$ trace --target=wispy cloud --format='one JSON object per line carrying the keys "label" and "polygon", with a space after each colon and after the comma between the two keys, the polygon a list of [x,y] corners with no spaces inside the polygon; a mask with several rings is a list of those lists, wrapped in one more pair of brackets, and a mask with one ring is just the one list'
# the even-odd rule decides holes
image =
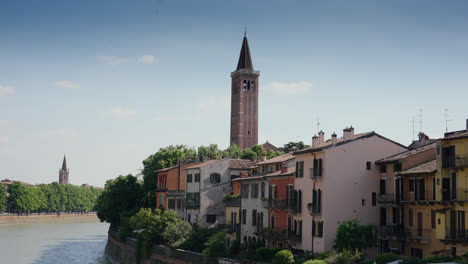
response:
{"label": "wispy cloud", "polygon": [[136,114],[136,110],[131,108],[125,107],[115,107],[108,109],[105,113],[105,115],[109,117],[120,118],[124,118],[132,116]]}
{"label": "wispy cloud", "polygon": [[294,94],[305,93],[311,90],[313,84],[307,81],[303,81],[299,82],[273,82],[265,86],[264,90],[268,92],[271,92],[279,94]]}
{"label": "wispy cloud", "polygon": [[220,111],[229,111],[230,105],[230,96],[210,96],[198,102],[198,107],[203,110]]}
{"label": "wispy cloud", "polygon": [[96,56],[97,60],[103,63],[110,65],[116,65],[123,64],[129,62],[129,59],[127,58],[112,56]]}
{"label": "wispy cloud", "polygon": [[47,134],[51,136],[68,137],[74,137],[78,135],[78,134],[75,130],[67,128],[62,128],[60,129],[56,129],[47,131]]}
{"label": "wispy cloud", "polygon": [[156,116],[151,119],[154,121],[174,121],[178,119],[177,117],[173,116]]}
{"label": "wispy cloud", "polygon": [[76,89],[80,88],[80,84],[78,83],[66,80],[61,80],[63,81],[57,81],[56,80],[55,85],[59,87],[66,88]]}
{"label": "wispy cloud", "polygon": [[138,60],[138,62],[145,64],[152,64],[156,62],[157,61],[155,57],[156,56],[150,55],[145,55],[141,57]]}
{"label": "wispy cloud", "polygon": [[3,143],[7,143],[9,141],[9,137],[8,136],[4,136],[0,135],[0,144]]}
{"label": "wispy cloud", "polygon": [[16,88],[11,86],[0,85],[0,96],[3,96],[12,95],[16,92]]}

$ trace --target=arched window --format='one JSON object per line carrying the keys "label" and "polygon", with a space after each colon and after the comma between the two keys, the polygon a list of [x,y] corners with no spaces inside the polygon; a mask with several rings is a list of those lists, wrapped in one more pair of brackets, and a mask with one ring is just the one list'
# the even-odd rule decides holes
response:
{"label": "arched window", "polygon": [[210,183],[215,184],[220,183],[220,174],[218,173],[212,173],[210,176]]}
{"label": "arched window", "polygon": [[271,217],[271,229],[274,229],[275,227],[275,217],[273,214]]}

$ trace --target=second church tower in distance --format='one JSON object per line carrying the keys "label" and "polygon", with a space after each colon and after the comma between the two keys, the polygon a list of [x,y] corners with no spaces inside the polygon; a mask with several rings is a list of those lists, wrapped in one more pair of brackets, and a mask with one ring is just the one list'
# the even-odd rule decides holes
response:
{"label": "second church tower in distance", "polygon": [[241,50],[237,67],[235,71],[231,73],[232,84],[231,85],[231,118],[230,141],[231,145],[236,144],[242,149],[258,144],[258,112],[259,84],[258,79],[260,72],[254,70],[246,34],[244,34]]}

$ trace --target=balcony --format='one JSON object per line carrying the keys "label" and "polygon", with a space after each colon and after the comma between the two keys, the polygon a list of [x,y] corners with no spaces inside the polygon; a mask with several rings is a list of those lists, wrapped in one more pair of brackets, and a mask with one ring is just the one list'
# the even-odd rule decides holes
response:
{"label": "balcony", "polygon": [[262,200],[262,204],[264,208],[278,210],[292,210],[296,209],[296,207],[294,203],[291,200],[279,198],[272,198],[274,199],[269,198],[271,199],[266,199]]}
{"label": "balcony", "polygon": [[292,242],[300,243],[302,241],[302,237],[301,235],[297,235],[294,231],[289,231],[288,234],[288,240]]}
{"label": "balcony", "polygon": [[260,236],[266,239],[281,240],[287,240],[288,238],[287,230],[283,229],[276,229],[268,228],[264,228],[259,232],[259,236]]}
{"label": "balcony", "polygon": [[433,201],[435,200],[433,194],[435,194],[431,191],[425,191],[421,192],[405,192],[403,196],[401,201],[402,203],[413,202],[413,203],[420,202],[426,202]]}
{"label": "balcony", "polygon": [[159,192],[164,192],[168,190],[168,187],[166,186],[157,186],[156,191]]}
{"label": "balcony", "polygon": [[454,190],[447,189],[443,189],[442,192],[442,201],[468,201],[468,188],[458,188]]}
{"label": "balcony", "polygon": [[309,212],[309,214],[314,215],[319,215],[321,214],[320,210],[321,209],[316,207],[316,205],[314,208],[313,204],[314,205],[313,203],[308,203],[307,206],[307,208]]}
{"label": "balcony", "polygon": [[394,194],[378,194],[377,198],[377,202],[381,204],[394,204],[396,201],[396,195]]}
{"label": "balcony", "polygon": [[446,238],[447,241],[455,243],[459,242],[460,243],[468,243],[468,230],[464,230],[464,232],[457,232],[457,234],[452,235],[448,235]]}
{"label": "balcony", "polygon": [[403,229],[401,224],[394,224],[390,225],[385,225],[380,227],[380,233],[382,237],[382,238],[395,239],[403,238],[404,236],[404,234]]}
{"label": "balcony", "polygon": [[323,176],[323,168],[310,168],[310,178],[313,179],[321,179]]}
{"label": "balcony", "polygon": [[423,244],[430,243],[433,230],[435,233],[435,230],[431,229],[424,229],[412,228],[408,228],[406,229],[405,230],[405,239],[408,241],[423,243]]}
{"label": "balcony", "polygon": [[186,199],[185,203],[185,207],[188,209],[198,209],[200,206],[200,202],[195,200],[190,200]]}
{"label": "balcony", "polygon": [[241,199],[239,195],[235,196],[231,195],[229,196],[225,196],[224,200],[224,206],[227,207],[240,207],[241,205]]}
{"label": "balcony", "polygon": [[240,229],[240,224],[227,224],[224,226],[224,230],[225,229],[227,233],[240,233],[241,227]]}
{"label": "balcony", "polygon": [[448,156],[444,156],[443,154],[442,159],[442,168],[461,168],[468,167],[468,155],[464,155]]}

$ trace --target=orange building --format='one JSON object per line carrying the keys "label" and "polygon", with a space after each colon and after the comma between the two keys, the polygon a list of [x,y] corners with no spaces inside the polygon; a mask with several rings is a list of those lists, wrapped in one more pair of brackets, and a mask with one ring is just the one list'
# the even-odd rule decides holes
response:
{"label": "orange building", "polygon": [[185,194],[186,178],[185,169],[198,163],[190,162],[192,163],[182,163],[178,165],[171,167],[166,168],[155,171],[157,174],[156,204],[157,208],[161,206],[166,210],[173,210],[177,212],[179,216],[183,217],[184,213],[184,204]]}

